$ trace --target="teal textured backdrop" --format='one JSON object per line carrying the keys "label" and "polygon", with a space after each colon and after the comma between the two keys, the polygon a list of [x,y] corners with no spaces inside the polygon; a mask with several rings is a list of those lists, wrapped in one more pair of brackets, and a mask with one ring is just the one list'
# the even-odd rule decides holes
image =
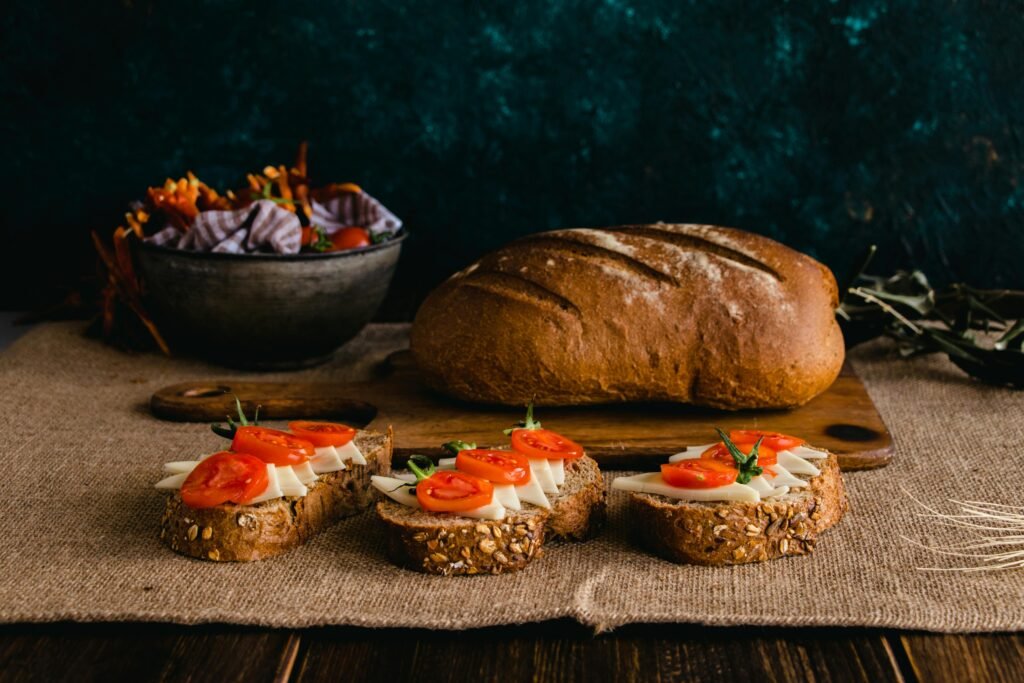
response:
{"label": "teal textured backdrop", "polygon": [[88,229],[114,227],[126,203],[148,186],[190,168],[217,185],[235,185],[243,173],[269,162],[290,162],[298,140],[309,139],[315,179],[357,181],[405,220],[412,233],[386,316],[407,317],[427,288],[481,253],[521,234],[559,227],[662,220],[713,222],[762,232],[817,256],[843,275],[867,242],[880,244],[879,269],[922,266],[938,281],[963,279],[982,285],[1022,286],[1024,188],[1020,185],[1024,148],[1024,3],[925,0],[809,2],[762,0],[681,3],[671,1],[462,3],[413,0],[140,2],[13,2],[0,17],[0,120],[5,152],[0,172],[5,306],[38,305],[92,270]]}

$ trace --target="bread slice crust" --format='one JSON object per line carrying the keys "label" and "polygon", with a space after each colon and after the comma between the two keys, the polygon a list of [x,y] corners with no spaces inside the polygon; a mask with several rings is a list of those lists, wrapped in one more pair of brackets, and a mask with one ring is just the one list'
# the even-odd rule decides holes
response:
{"label": "bread slice crust", "polygon": [[160,539],[175,552],[195,558],[214,561],[252,561],[277,556],[301,545],[342,518],[362,512],[372,504],[376,496],[370,484],[370,475],[390,473],[392,440],[389,428],[387,435],[360,431],[356,437],[356,444],[367,460],[367,465],[348,464],[348,469],[321,475],[318,481],[312,483],[306,496],[277,498],[253,505],[228,503],[205,509],[194,509],[184,504],[178,491],[168,497],[161,522]]}
{"label": "bread slice crust", "polygon": [[508,511],[503,520],[480,520],[447,513],[430,513],[389,500],[380,500],[376,506],[377,515],[384,525],[387,555],[395,563],[408,569],[445,576],[507,573],[519,570],[541,554],[545,536],[545,524],[550,514],[548,510],[531,506],[519,511]]}
{"label": "bread slice crust", "polygon": [[582,541],[594,537],[602,528],[606,519],[606,488],[602,474],[596,461],[586,455],[580,458],[564,460],[565,482],[559,494],[551,498],[552,510],[546,525],[548,537],[570,541]]}
{"label": "bread slice crust", "polygon": [[630,518],[637,535],[646,547],[663,558],[680,563],[715,566],[744,564],[791,556],[808,554],[813,551],[819,534],[836,524],[850,508],[836,458],[832,453],[818,464],[821,474],[811,479],[808,489],[797,489],[784,496],[768,498],[756,503],[704,503],[676,500],[652,494],[630,493]]}

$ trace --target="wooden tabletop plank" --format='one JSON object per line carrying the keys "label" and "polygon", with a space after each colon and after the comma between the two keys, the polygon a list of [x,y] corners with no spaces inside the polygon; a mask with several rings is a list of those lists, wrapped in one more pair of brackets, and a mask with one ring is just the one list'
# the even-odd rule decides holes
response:
{"label": "wooden tabletop plank", "polygon": [[334,680],[338,671],[352,671],[394,681],[428,677],[441,681],[515,681],[538,680],[579,681],[602,680],[631,681],[685,680],[692,681],[742,680],[899,681],[903,679],[882,632],[855,630],[808,630],[729,628],[669,625],[632,626],[599,636],[573,622],[554,622],[543,624],[459,632],[405,630],[388,632],[388,647],[381,647],[381,634],[356,629],[336,628],[305,631],[294,678],[303,683]]}
{"label": "wooden tabletop plank", "polygon": [[294,657],[298,642],[288,631],[252,629],[234,626],[213,626],[191,627],[155,624],[54,624],[50,625],[20,625],[0,627],[0,683],[32,681],[274,681],[280,671],[287,680],[291,670],[287,658],[290,644]]}
{"label": "wooden tabletop plank", "polygon": [[974,683],[1018,683],[1024,680],[1024,634],[962,635],[904,633],[895,636],[900,641],[910,666],[916,678],[924,683],[935,681],[970,681]]}

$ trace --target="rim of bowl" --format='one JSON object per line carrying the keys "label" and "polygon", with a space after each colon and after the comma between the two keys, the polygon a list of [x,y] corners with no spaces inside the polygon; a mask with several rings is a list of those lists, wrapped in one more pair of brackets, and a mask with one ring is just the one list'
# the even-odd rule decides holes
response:
{"label": "rim of bowl", "polygon": [[288,254],[266,253],[236,253],[202,252],[179,249],[150,243],[143,241],[137,242],[140,248],[158,253],[171,254],[178,256],[203,260],[270,261],[284,262],[289,261],[319,260],[348,258],[389,248],[400,244],[408,235],[408,230],[402,229],[396,236],[383,242],[363,247],[336,252]]}

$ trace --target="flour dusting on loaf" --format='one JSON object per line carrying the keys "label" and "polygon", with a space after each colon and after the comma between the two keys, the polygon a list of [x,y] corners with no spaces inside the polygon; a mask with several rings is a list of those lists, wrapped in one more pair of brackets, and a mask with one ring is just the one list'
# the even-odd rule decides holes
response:
{"label": "flour dusting on loaf", "polygon": [[480,259],[433,291],[418,312],[412,333],[412,351],[426,381],[436,389],[462,399],[491,403],[564,405],[632,401],[675,401],[732,409],[793,406],[804,403],[831,385],[843,362],[843,342],[833,315],[839,295],[832,272],[816,261],[763,236],[716,226],[656,224],[551,231],[522,238]]}

